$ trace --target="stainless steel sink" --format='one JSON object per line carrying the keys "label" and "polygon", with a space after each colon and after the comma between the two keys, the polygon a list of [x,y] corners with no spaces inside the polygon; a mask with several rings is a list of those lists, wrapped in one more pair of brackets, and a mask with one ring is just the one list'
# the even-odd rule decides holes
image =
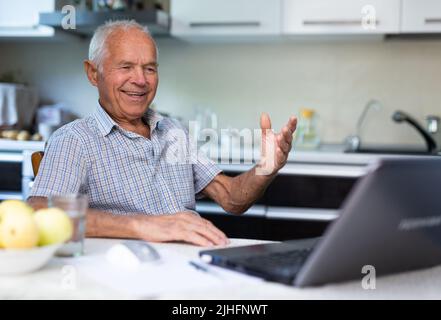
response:
{"label": "stainless steel sink", "polygon": [[[360,136],[361,127],[364,119],[368,111],[372,108],[378,109],[381,107],[381,103],[375,99],[369,101],[366,105],[361,115],[358,120],[356,130],[356,134],[348,136],[345,140],[346,149],[345,153],[381,154],[404,155],[425,155],[432,156],[441,155],[441,152],[436,151],[439,149],[436,142],[429,132],[424,129],[415,119],[405,112],[398,110],[393,113],[392,118],[395,123],[407,123],[413,127],[422,137],[425,142],[426,146],[425,148],[408,147],[383,145],[379,146],[374,145],[372,146],[363,146]],[[431,130],[432,133],[435,130]]]}

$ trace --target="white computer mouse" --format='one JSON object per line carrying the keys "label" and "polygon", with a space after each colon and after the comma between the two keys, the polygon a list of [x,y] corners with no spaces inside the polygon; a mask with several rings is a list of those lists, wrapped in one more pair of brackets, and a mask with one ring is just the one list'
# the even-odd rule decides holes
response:
{"label": "white computer mouse", "polygon": [[144,241],[138,240],[127,240],[120,243],[113,245],[106,253],[106,259],[109,263],[113,265],[121,268],[135,270],[145,263],[156,261],[160,260],[160,255],[153,246]]}

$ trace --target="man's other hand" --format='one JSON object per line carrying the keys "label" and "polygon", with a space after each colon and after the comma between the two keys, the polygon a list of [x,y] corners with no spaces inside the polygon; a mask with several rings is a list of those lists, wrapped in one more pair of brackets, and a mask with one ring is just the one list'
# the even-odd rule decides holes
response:
{"label": "man's other hand", "polygon": [[182,241],[201,246],[206,246],[225,245],[229,243],[228,239],[224,233],[217,228],[209,221],[191,212],[180,212],[176,214],[152,216],[140,216],[136,225],[136,232],[139,238],[148,241],[159,242],[178,241]]}

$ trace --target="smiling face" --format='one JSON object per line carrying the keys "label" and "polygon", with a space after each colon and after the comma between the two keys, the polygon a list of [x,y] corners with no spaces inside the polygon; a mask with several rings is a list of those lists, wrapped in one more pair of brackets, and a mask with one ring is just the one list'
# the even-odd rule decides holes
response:
{"label": "smiling face", "polygon": [[85,62],[86,71],[90,80],[93,85],[97,86],[99,93],[100,103],[112,117],[118,122],[132,121],[140,119],[147,110],[155,96],[158,84],[157,60],[156,49],[155,45],[151,38],[141,31],[135,28],[131,28],[127,30],[116,30],[109,36],[106,42],[107,47],[102,62],[99,72],[90,60]]}

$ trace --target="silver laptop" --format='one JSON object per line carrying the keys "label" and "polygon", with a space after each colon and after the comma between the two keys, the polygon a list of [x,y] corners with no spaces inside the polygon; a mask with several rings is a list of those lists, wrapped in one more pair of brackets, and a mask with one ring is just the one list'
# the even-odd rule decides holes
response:
{"label": "silver laptop", "polygon": [[402,159],[381,159],[370,167],[367,174],[358,181],[342,205],[339,218],[331,224],[321,238],[287,241],[283,242],[201,251],[199,256],[206,262],[274,281],[296,286],[311,286],[354,279],[362,279],[364,266],[374,267],[377,275],[387,274],[429,267],[441,264],[441,158],[435,157]]}

